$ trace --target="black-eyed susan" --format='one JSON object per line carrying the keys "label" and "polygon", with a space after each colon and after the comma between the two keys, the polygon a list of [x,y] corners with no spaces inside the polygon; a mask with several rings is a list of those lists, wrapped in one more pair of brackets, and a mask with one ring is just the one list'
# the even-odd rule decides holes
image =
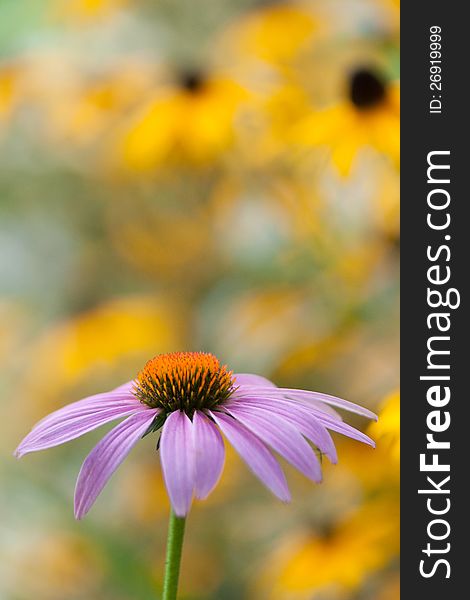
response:
{"label": "black-eyed susan", "polygon": [[312,13],[310,9],[304,2],[273,2],[268,5],[251,12],[243,17],[224,33],[227,42],[252,61],[254,58],[278,65],[290,60],[306,46],[311,38],[319,29],[319,20]]}
{"label": "black-eyed susan", "polygon": [[400,97],[398,83],[388,82],[373,68],[361,67],[350,73],[344,92],[344,99],[335,105],[314,112],[301,121],[294,129],[294,140],[309,146],[328,146],[331,150],[332,159],[342,176],[348,175],[356,157],[363,148],[372,147],[386,156],[396,164],[399,160],[399,117]]}
{"label": "black-eyed susan", "polygon": [[354,513],[340,522],[309,532],[300,532],[296,535],[289,534],[267,561],[267,565],[258,582],[257,597],[270,598],[270,600],[283,600],[288,597],[297,600],[309,600],[318,597],[329,597],[328,592],[340,593],[357,589],[370,576],[387,565],[397,555],[399,544],[399,534],[397,505],[388,501],[372,501],[363,505]]}
{"label": "black-eyed susan", "polygon": [[400,475],[400,397],[398,391],[394,391],[385,397],[379,410],[379,422],[371,424],[367,432],[377,440],[377,449],[367,462],[367,468],[363,468],[363,454],[360,449],[349,445],[348,449],[344,448],[344,459],[341,464],[341,468],[345,469],[359,480],[366,493],[392,496],[397,498]]}
{"label": "black-eyed susan", "polygon": [[144,105],[137,109],[123,125],[118,135],[118,158],[128,170],[141,172],[152,171],[163,165],[179,164],[206,165],[218,157],[231,145],[235,135],[235,120],[237,112],[247,97],[247,90],[234,80],[222,75],[212,75],[200,69],[187,69],[181,71],[174,79],[173,83],[155,88]]}

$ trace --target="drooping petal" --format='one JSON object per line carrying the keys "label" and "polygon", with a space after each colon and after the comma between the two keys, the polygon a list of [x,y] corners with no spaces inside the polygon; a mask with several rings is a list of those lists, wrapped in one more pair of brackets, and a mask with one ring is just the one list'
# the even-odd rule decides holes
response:
{"label": "drooping petal", "polygon": [[86,458],[81,468],[77,481],[75,493],[75,517],[80,520],[89,510],[100,493],[112,475],[128,454],[132,448],[139,440],[146,431],[157,414],[157,409],[147,409],[131,416],[111,430],[94,448]]}
{"label": "drooping petal", "polygon": [[192,500],[195,478],[193,427],[189,417],[183,412],[178,410],[171,413],[166,420],[162,431],[160,443],[160,455],[164,479],[173,510],[178,517],[183,517],[188,513]]}
{"label": "drooping petal", "polygon": [[76,409],[39,423],[24,439],[14,453],[18,458],[28,453],[53,447],[75,439],[111,421],[139,412],[148,412],[148,408],[136,401],[131,406],[127,405],[98,410],[82,409]]}
{"label": "drooping petal", "polygon": [[352,426],[342,421],[340,421],[327,415],[320,413],[308,404],[302,402],[302,405],[309,410],[311,410],[324,426],[328,429],[342,434],[346,436],[369,445],[375,448],[375,442],[368,436]]}
{"label": "drooping petal", "polygon": [[290,495],[285,476],[278,462],[261,440],[239,422],[229,415],[221,412],[209,412],[224,434],[252,471],[261,481],[266,486],[280,499],[285,502],[290,501]]}
{"label": "drooping petal", "polygon": [[324,419],[323,424],[329,429],[342,434],[346,436],[369,445],[375,449],[376,443],[368,436],[350,425],[346,423],[333,420]]}
{"label": "drooping petal", "polygon": [[[246,402],[253,403],[253,406],[261,406],[265,407],[269,410],[275,406],[277,408],[282,406],[290,410],[296,407],[307,411],[327,429],[340,433],[358,441],[365,443],[375,448],[375,443],[370,437],[348,424],[318,410],[309,403],[299,400],[280,398],[267,398],[263,393],[263,397],[236,399],[236,403]],[[308,438],[308,434],[304,434]]]}
{"label": "drooping petal", "polygon": [[328,405],[334,406],[376,421],[378,417],[377,415],[368,409],[349,401],[342,399],[338,397],[318,392],[312,392],[310,391],[282,388],[283,392],[294,398],[305,399],[315,401],[319,401]]}
{"label": "drooping petal", "polygon": [[286,399],[290,400],[294,400],[301,403],[306,404],[311,408],[315,409],[316,411],[326,415],[339,421],[343,421],[343,417],[331,406],[320,401],[311,399],[305,400],[306,399],[299,400],[287,395]]}
{"label": "drooping petal", "polygon": [[228,411],[239,421],[259,438],[277,452],[308,478],[319,483],[322,479],[321,467],[317,457],[309,444],[294,426],[275,413],[256,411],[240,406],[232,407]]}
{"label": "drooping petal", "polygon": [[[275,388],[275,394],[272,387],[269,393],[266,387],[262,388],[253,386],[244,386],[244,385],[237,388],[230,398],[235,400],[256,397],[262,397],[270,401],[275,401],[279,399],[288,400],[295,400],[288,394],[279,393],[279,388]],[[342,416],[332,407],[322,402],[311,399],[301,399],[296,398],[296,402],[302,402],[314,408],[318,411],[336,419],[342,421]]]}
{"label": "drooping petal", "polygon": [[335,446],[330,434],[320,420],[305,407],[297,402],[291,401],[268,400],[253,398],[247,398],[225,405],[230,410],[231,405],[246,407],[266,413],[274,413],[278,415],[295,426],[297,430],[319,448],[330,460],[333,464],[337,462],[337,454]]}
{"label": "drooping petal", "polygon": [[326,394],[304,390],[285,388],[279,388],[251,386],[251,387],[246,386],[239,390],[234,395],[240,396],[242,393],[246,395],[261,395],[269,397],[282,397],[302,400],[317,401],[349,411],[377,421],[377,415],[371,411],[361,406],[337,397]]}
{"label": "drooping petal", "polygon": [[195,495],[198,499],[202,499],[206,498],[218,482],[224,465],[225,455],[224,443],[221,435],[214,423],[207,418],[201,411],[195,411],[192,422],[194,441],[195,475],[195,482],[194,489]]}
{"label": "drooping petal", "polygon": [[36,424],[36,426],[52,421],[59,421],[70,415],[84,414],[87,410],[89,414],[99,411],[111,408],[126,407],[130,407],[141,404],[132,392],[124,390],[122,391],[116,391],[112,391],[93,395],[67,405],[47,415]]}
{"label": "drooping petal", "polygon": [[238,373],[234,374],[235,382],[236,386],[247,386],[270,387],[276,387],[274,383],[262,376],[254,374],[244,373]]}

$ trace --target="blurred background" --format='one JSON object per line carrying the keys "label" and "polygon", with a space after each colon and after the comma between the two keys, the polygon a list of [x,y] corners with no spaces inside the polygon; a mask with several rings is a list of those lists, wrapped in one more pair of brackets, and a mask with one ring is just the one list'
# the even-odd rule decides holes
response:
{"label": "blurred background", "polygon": [[125,461],[84,522],[73,521],[73,485],[82,460],[103,433],[102,429],[70,444],[16,462],[10,454],[35,421],[61,405],[130,380],[154,354],[179,350],[209,350],[235,370],[259,373],[284,386],[301,387],[335,394],[380,412],[378,425],[359,418],[352,422],[378,440],[376,451],[336,435],[340,465],[324,463],[324,483],[315,486],[286,467],[294,502],[285,506],[268,493],[230,450],[221,483],[207,501],[194,505],[188,524],[181,583],[181,600],[394,600],[398,598],[398,318],[399,2],[395,0],[327,0],[292,2],[241,0],[0,0],[0,244],[1,476],[0,599],[6,600],[152,600],[161,591],[168,508],[153,438],[146,438]]}

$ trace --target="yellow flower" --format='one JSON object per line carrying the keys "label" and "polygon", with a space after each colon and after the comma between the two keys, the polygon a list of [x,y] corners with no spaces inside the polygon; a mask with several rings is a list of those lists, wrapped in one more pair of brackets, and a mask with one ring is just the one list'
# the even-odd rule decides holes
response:
{"label": "yellow flower", "polygon": [[128,169],[140,172],[152,171],[164,163],[187,163],[197,165],[205,165],[213,161],[229,147],[235,136],[235,115],[248,94],[237,82],[225,77],[208,77],[196,71],[184,73],[177,84],[163,87],[154,91],[153,96],[124,126],[118,145],[119,158]]}
{"label": "yellow flower", "polygon": [[399,545],[398,504],[387,501],[375,501],[362,505],[358,511],[349,518],[322,533],[304,533],[285,541],[268,561],[268,567],[262,578],[258,597],[274,600],[310,600],[320,593],[356,589],[372,574],[387,565],[398,552]]}
{"label": "yellow flower", "polygon": [[379,184],[374,205],[374,219],[376,227],[383,232],[385,238],[392,242],[398,242],[400,234],[400,178],[395,169],[387,168],[378,170],[377,174],[379,182]]}
{"label": "yellow flower", "polygon": [[333,161],[340,173],[344,176],[348,175],[355,159],[362,148],[370,146],[390,158],[396,164],[399,160],[399,86],[395,83],[386,84],[375,72],[364,69],[360,69],[353,73],[350,79],[347,97],[337,104],[318,111],[305,118],[294,130],[294,137],[299,143],[314,146],[326,145],[330,147]]}
{"label": "yellow flower", "polygon": [[[376,448],[374,453],[365,454],[359,446],[345,442],[339,445],[338,451],[341,458],[341,463],[337,469],[345,469],[352,473],[360,480],[366,491],[397,496],[400,474],[400,407],[399,392],[393,392],[387,396],[378,412],[379,416],[378,422],[369,425],[367,432],[376,442]],[[347,443],[347,448],[344,452],[340,451]]]}
{"label": "yellow flower", "polygon": [[292,59],[311,38],[318,28],[318,22],[307,9],[300,3],[279,2],[253,12],[244,17],[229,30],[225,32],[226,38],[242,53],[251,59],[255,58],[274,63],[280,63]]}
{"label": "yellow flower", "polygon": [[[120,372],[133,373],[149,353],[153,354],[171,349],[176,349],[179,344],[179,322],[172,307],[160,299],[149,296],[133,296],[114,299],[78,316],[53,327],[45,333],[31,350],[31,366],[24,377],[28,393],[34,400],[34,406],[29,408],[45,410],[37,406],[38,399],[47,398],[47,402],[54,402],[59,394],[94,378],[102,381],[108,377]],[[49,376],[52,370],[54,377]]]}
{"label": "yellow flower", "polygon": [[13,66],[8,65],[0,67],[0,124],[9,117],[15,104],[17,92],[16,87],[18,72]]}
{"label": "yellow flower", "polygon": [[237,163],[246,163],[251,167],[263,167],[290,150],[285,142],[286,131],[290,131],[292,122],[297,121],[306,114],[309,108],[309,99],[297,76],[299,71],[304,72],[306,65],[310,65],[310,54],[311,48],[325,28],[306,2],[277,2],[248,12],[231,26],[224,30],[218,41],[217,51],[224,57],[224,61],[249,86],[251,93],[250,102],[241,124]]}
{"label": "yellow flower", "polygon": [[111,16],[112,15],[127,4],[127,0],[53,0],[51,11],[59,17],[74,23],[81,23]]}
{"label": "yellow flower", "polygon": [[391,458],[398,464],[400,459],[400,397],[398,391],[396,391],[387,396],[380,411],[378,421],[371,424],[368,430],[368,434],[376,440],[377,444],[386,450]]}

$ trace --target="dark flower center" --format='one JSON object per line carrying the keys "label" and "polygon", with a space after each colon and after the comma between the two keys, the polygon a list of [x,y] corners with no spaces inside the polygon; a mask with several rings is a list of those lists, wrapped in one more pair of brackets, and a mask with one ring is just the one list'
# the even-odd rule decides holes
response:
{"label": "dark flower center", "polygon": [[359,69],[352,74],[350,81],[350,101],[359,109],[368,109],[376,106],[384,100],[386,95],[386,88],[382,79],[372,71],[365,69]]}
{"label": "dark flower center", "polygon": [[196,70],[188,70],[181,73],[179,79],[180,86],[189,93],[197,93],[204,87],[205,83],[205,79],[204,75],[200,72]]}
{"label": "dark flower center", "polygon": [[161,408],[167,413],[177,410],[182,410],[191,417],[195,410],[214,408],[227,400],[234,390],[234,382],[233,373],[220,363],[218,359],[212,354],[200,352],[177,352],[159,355],[147,362],[137,378],[134,393],[139,400],[152,408]]}

